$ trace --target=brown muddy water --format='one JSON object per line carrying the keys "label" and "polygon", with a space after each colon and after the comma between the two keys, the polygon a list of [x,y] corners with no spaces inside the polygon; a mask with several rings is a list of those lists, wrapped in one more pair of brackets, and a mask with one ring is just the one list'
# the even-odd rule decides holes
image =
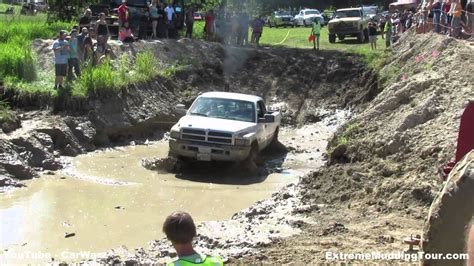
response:
{"label": "brown muddy water", "polygon": [[25,181],[26,188],[10,191],[0,195],[0,263],[41,263],[54,261],[76,262],[102,256],[104,252],[124,246],[130,250],[141,247],[147,248],[149,241],[162,238],[161,226],[166,216],[177,210],[183,210],[191,213],[197,223],[206,221],[229,220],[235,213],[251,206],[258,201],[266,199],[285,185],[297,181],[299,176],[322,165],[324,152],[329,138],[339,125],[343,123],[347,116],[343,112],[341,117],[333,116],[332,120],[297,128],[281,128],[279,140],[293,151],[286,154],[268,155],[265,161],[268,169],[278,169],[277,173],[260,176],[250,176],[239,169],[228,165],[205,164],[191,165],[178,174],[165,173],[145,169],[140,163],[143,158],[165,157],[168,152],[168,142],[160,141],[145,145],[133,145],[94,152],[73,158],[67,157],[67,167],[61,171],[45,174],[41,178]]}
{"label": "brown muddy water", "polygon": [[[233,214],[250,206],[257,201],[267,198],[281,187],[297,179],[301,172],[286,170],[281,173],[260,177],[234,176],[218,167],[217,171],[210,171],[207,167],[207,175],[198,172],[178,176],[168,173],[161,173],[143,168],[139,163],[142,158],[166,156],[167,152],[167,142],[161,142],[150,145],[139,145],[96,152],[72,158],[66,170],[25,182],[26,188],[6,193],[0,197],[0,212],[1,228],[0,247],[7,262],[29,262],[34,263],[49,260],[48,256],[64,261],[75,261],[66,252],[103,252],[124,244],[129,248],[146,247],[149,240],[163,238],[161,230],[162,223],[167,215],[176,210],[183,210],[191,213],[197,222],[230,219]],[[17,259],[18,254],[22,254],[23,258]],[[284,158],[274,158],[281,162]],[[67,233],[74,236],[66,237]]]}

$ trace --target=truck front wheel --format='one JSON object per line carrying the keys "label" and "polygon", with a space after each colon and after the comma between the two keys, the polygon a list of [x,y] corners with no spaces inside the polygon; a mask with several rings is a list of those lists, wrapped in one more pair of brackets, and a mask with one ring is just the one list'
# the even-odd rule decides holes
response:
{"label": "truck front wheel", "polygon": [[329,34],[329,42],[331,43],[335,43],[336,39],[336,35],[334,34]]}
{"label": "truck front wheel", "polygon": [[272,138],[272,141],[270,145],[274,147],[278,144],[278,142],[279,128],[278,126],[275,130],[274,134]]}
{"label": "truck front wheel", "polygon": [[261,162],[259,152],[258,145],[257,143],[253,143],[251,147],[251,149],[248,156],[244,162],[246,164],[250,166],[256,166],[262,163]]}

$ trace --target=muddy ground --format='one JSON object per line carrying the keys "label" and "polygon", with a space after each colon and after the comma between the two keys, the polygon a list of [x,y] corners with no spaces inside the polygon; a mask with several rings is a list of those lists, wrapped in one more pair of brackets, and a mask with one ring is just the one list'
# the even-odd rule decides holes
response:
{"label": "muddy ground", "polygon": [[[327,251],[399,251],[405,249],[400,240],[412,233],[420,233],[430,203],[441,185],[436,173],[438,167],[453,155],[459,117],[467,101],[474,98],[472,68],[472,48],[460,41],[430,34],[414,36],[406,34],[395,48],[395,58],[380,73],[381,82],[358,56],[326,51],[315,52],[295,49],[254,49],[226,48],[219,45],[187,40],[172,43],[173,49],[168,48],[171,43],[137,43],[137,51],[146,47],[156,48],[158,58],[166,64],[181,59],[183,54],[195,57],[189,68],[171,79],[162,79],[123,90],[122,94],[104,99],[91,98],[76,104],[72,98],[73,111],[64,110],[64,106],[57,106],[51,111],[23,111],[29,101],[18,101],[18,116],[21,126],[9,126],[1,136],[0,170],[4,189],[23,185],[19,179],[36,178],[38,170],[61,168],[60,156],[72,156],[90,151],[105,145],[113,145],[148,136],[176,118],[173,107],[177,102],[189,104],[200,91],[226,90],[263,95],[268,104],[279,105],[284,111],[285,126],[298,127],[337,118],[337,109],[352,110],[357,116],[342,128],[329,144],[328,165],[302,177],[268,199],[236,214],[231,221],[209,222],[200,225],[197,243],[201,250],[221,254],[231,263],[256,263],[323,262]],[[162,260],[171,254],[169,244],[163,240],[151,241],[150,246],[127,253],[124,249],[113,250],[102,262],[123,261],[154,262]],[[299,234],[291,236],[285,234],[287,228],[297,229]],[[128,48],[114,46],[116,54]],[[301,142],[297,135],[293,141],[297,145]]]}

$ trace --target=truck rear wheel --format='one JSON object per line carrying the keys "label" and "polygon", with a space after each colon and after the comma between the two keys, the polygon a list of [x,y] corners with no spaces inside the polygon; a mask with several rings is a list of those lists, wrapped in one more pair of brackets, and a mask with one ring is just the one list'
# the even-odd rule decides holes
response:
{"label": "truck rear wheel", "polygon": [[357,36],[357,40],[359,43],[363,43],[364,41],[364,31],[361,31]]}
{"label": "truck rear wheel", "polygon": [[364,29],[364,42],[369,42],[369,34],[368,29]]}
{"label": "truck rear wheel", "polygon": [[334,34],[329,34],[329,42],[331,43],[335,43],[336,39],[336,35]]}

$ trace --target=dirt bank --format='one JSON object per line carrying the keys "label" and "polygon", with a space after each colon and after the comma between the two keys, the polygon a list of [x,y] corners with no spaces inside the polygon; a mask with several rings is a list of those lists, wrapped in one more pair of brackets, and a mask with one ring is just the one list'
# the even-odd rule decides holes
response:
{"label": "dirt bank", "polygon": [[[133,57],[139,51],[150,49],[155,52],[156,58],[164,68],[180,62],[186,66],[169,78],[158,77],[154,80],[119,89],[119,93],[109,93],[82,98],[66,96],[59,98],[37,95],[26,95],[10,89],[3,89],[1,98],[10,102],[15,107],[16,123],[2,128],[0,135],[0,171],[2,178],[0,185],[4,189],[14,186],[21,186],[18,180],[35,178],[38,171],[60,169],[60,156],[74,156],[97,148],[149,137],[159,138],[178,116],[174,106],[178,103],[188,104],[202,91],[225,90],[263,95],[268,104],[276,104],[284,108],[285,125],[298,125],[306,122],[311,123],[323,120],[337,109],[349,108],[374,97],[378,91],[375,77],[358,56],[335,52],[315,52],[293,49],[271,49],[229,48],[218,44],[186,39],[178,41],[169,40],[150,42],[140,42],[127,46],[111,43],[115,57],[127,52]],[[37,40],[34,46],[37,51],[42,71],[48,73],[52,71],[53,59],[49,41]]]}
{"label": "dirt bank", "polygon": [[[438,168],[454,155],[460,116],[468,101],[474,99],[473,48],[464,42],[436,34],[414,35],[406,33],[394,48],[395,52],[393,61],[382,69],[380,76],[390,85],[371,101],[368,106],[342,128],[333,140],[329,148],[332,152],[328,166],[302,179],[300,186],[302,205],[326,204],[326,209],[310,211],[306,218],[313,222],[303,225],[302,233],[269,247],[263,248],[260,258],[265,262],[276,263],[287,263],[297,261],[312,263],[326,261],[326,252],[399,252],[408,248],[402,244],[402,238],[414,234],[422,234],[422,226],[430,204],[442,185],[437,173]],[[255,262],[254,256],[236,261],[246,263]]]}

